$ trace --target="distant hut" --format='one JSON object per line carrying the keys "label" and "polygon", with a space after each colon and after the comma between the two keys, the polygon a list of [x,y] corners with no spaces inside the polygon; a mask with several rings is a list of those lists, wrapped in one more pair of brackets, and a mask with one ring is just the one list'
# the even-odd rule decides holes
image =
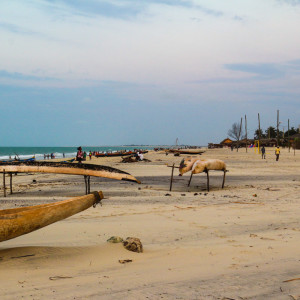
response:
{"label": "distant hut", "polygon": [[222,147],[231,147],[231,146],[233,142],[230,138],[227,137],[227,138],[220,142],[220,145],[222,145]]}

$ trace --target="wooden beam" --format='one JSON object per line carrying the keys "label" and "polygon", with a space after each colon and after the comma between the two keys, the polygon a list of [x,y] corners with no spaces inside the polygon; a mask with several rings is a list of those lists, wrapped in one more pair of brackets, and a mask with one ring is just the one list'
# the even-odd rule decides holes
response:
{"label": "wooden beam", "polygon": [[191,173],[189,181],[188,186],[189,187],[192,179],[193,173]]}
{"label": "wooden beam", "polygon": [[207,170],[205,171],[207,175],[207,190],[209,193],[209,171]]}
{"label": "wooden beam", "polygon": [[12,173],[9,173],[10,177],[10,194],[13,194],[12,181]]}
{"label": "wooden beam", "polygon": [[222,190],[224,188],[225,180],[226,172],[228,171],[224,170],[223,180],[222,185]]}
{"label": "wooden beam", "polygon": [[172,189],[173,175],[174,173],[175,163],[173,163],[171,174],[170,183],[170,187],[169,191],[173,190]]}
{"label": "wooden beam", "polygon": [[5,175],[5,168],[3,171],[3,187],[4,197],[6,197],[6,190]]}

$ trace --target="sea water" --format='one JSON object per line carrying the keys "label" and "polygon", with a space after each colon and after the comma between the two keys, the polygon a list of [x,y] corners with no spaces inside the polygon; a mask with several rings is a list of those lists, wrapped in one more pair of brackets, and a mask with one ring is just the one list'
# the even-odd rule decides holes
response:
{"label": "sea water", "polygon": [[[13,159],[16,157],[19,159],[27,159],[35,156],[36,160],[44,159],[44,155],[47,155],[53,153],[56,158],[64,158],[62,157],[70,158],[75,157],[77,152],[77,147],[0,147],[0,160]],[[114,152],[122,150],[132,150],[136,149],[151,150],[157,146],[96,146],[82,146],[82,151],[83,149],[88,155],[89,151],[105,152]]]}

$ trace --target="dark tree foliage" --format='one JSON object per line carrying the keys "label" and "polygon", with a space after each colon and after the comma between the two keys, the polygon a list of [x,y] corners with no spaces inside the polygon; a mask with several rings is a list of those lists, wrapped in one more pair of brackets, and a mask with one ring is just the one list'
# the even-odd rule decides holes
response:
{"label": "dark tree foliage", "polygon": [[263,132],[261,128],[260,131],[258,128],[255,132],[254,139],[259,139],[259,132],[260,134],[260,138],[266,138],[266,136]]}
{"label": "dark tree foliage", "polygon": [[237,141],[238,141],[242,138],[244,138],[243,132],[243,128],[242,127],[240,132],[240,128],[241,124],[239,122],[237,123],[232,124],[232,128],[228,130],[228,136],[232,138]]}

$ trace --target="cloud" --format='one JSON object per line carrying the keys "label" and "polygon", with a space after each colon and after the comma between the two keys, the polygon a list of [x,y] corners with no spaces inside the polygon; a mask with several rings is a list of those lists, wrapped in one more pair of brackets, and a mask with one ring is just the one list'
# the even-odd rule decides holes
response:
{"label": "cloud", "polygon": [[300,0],[277,0],[278,2],[287,4],[295,6],[298,5],[300,5]]}
{"label": "cloud", "polygon": [[241,63],[237,64],[228,64],[224,65],[225,69],[233,71],[237,71],[247,73],[251,73],[251,74],[266,78],[277,78],[284,77],[285,73],[285,71],[281,69],[279,65],[277,64],[262,63],[252,64],[246,64]]}
{"label": "cloud", "polygon": [[194,2],[189,0],[148,0],[150,1],[142,0],[131,0],[123,1],[117,0],[113,1],[103,0],[87,0],[83,1],[79,0],[74,0],[70,1],[66,0],[45,0],[44,4],[45,2],[53,8],[51,9],[56,9],[58,5],[62,9],[68,10],[71,9],[74,14],[83,15],[99,15],[111,18],[115,18],[128,19],[137,16],[142,13],[149,8],[150,5],[163,5],[175,7],[188,8],[200,10],[202,13],[213,16],[218,17],[223,15],[223,12],[203,6],[194,4]]}
{"label": "cloud", "polygon": [[0,29],[14,33],[30,35],[41,35],[38,32],[32,31],[16,25],[14,24],[4,22],[0,22]]}
{"label": "cloud", "polygon": [[59,79],[50,77],[45,77],[28,75],[16,72],[9,72],[4,70],[0,70],[0,79],[9,79],[25,81],[33,81],[31,80],[38,81],[51,81],[55,80],[56,81],[60,81]]}

